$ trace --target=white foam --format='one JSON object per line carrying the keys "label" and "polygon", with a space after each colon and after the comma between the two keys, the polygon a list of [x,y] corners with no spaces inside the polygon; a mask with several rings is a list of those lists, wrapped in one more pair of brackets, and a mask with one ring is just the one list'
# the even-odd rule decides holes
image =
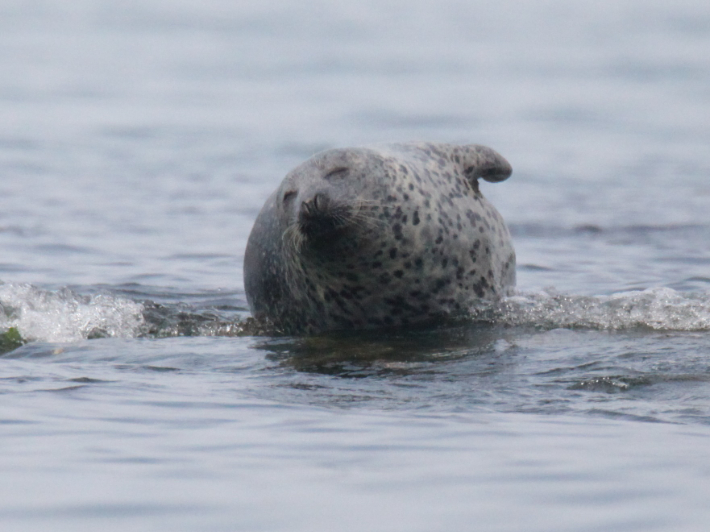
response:
{"label": "white foam", "polygon": [[[551,290],[539,293],[520,293],[503,301],[493,309],[483,310],[481,316],[491,316],[495,322],[507,325],[545,328],[580,328],[610,330],[623,330],[642,328],[663,331],[710,331],[710,292],[679,292],[669,288],[654,288],[642,291],[623,292],[607,296],[585,296],[561,294]],[[104,294],[89,296],[80,295],[68,289],[49,291],[28,284],[0,283],[0,332],[15,327],[25,341],[70,342],[97,336],[132,338],[146,333],[147,327],[143,312],[143,305],[134,301]],[[213,331],[202,331],[206,335],[217,334]]]}
{"label": "white foam", "polygon": [[673,331],[710,331],[710,292],[679,292],[669,288],[653,288],[642,291],[633,291],[617,293],[610,296],[580,296],[560,294],[551,291],[534,294],[521,293],[504,301],[501,305],[502,322],[516,326],[534,326],[548,328],[585,328],[615,330],[639,328]]}
{"label": "white foam", "polygon": [[94,336],[124,337],[134,337],[139,334],[144,323],[141,303],[108,295],[81,296],[68,289],[53,291],[44,290],[28,284],[0,283],[0,331],[13,327],[17,329],[24,340],[31,341],[60,342],[71,342]]}

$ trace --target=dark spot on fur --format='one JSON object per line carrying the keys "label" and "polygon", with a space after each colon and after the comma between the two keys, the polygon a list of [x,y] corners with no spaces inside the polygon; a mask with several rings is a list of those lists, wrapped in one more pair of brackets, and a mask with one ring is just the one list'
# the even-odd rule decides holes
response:
{"label": "dark spot on fur", "polygon": [[435,283],[432,291],[435,293],[439,292],[442,289],[446,286],[447,282],[445,279],[438,279]]}
{"label": "dark spot on fur", "polygon": [[396,240],[401,240],[403,237],[402,232],[402,228],[401,224],[397,223],[398,224],[394,224],[393,229],[394,235]]}

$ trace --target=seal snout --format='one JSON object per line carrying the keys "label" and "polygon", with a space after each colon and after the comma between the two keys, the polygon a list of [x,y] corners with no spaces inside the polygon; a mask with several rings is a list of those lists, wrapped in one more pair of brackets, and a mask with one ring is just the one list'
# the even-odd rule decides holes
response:
{"label": "seal snout", "polygon": [[333,209],[333,202],[329,196],[322,192],[317,192],[313,197],[302,202],[298,214],[298,225],[302,233],[309,238],[329,236],[339,229],[342,224],[339,218],[335,213]]}
{"label": "seal snout", "polygon": [[314,194],[312,198],[302,201],[298,214],[298,220],[300,225],[305,225],[322,222],[330,216],[329,212],[330,200],[326,194],[320,192],[315,194]]}

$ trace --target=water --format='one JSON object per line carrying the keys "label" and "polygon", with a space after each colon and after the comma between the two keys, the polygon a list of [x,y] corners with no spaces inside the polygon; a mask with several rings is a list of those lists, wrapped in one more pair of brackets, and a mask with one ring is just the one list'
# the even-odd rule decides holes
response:
{"label": "water", "polygon": [[[710,8],[705,2],[497,2],[278,2],[77,2],[0,2],[0,331],[7,331],[0,364],[0,516],[3,530],[471,530],[705,530],[710,516],[710,247],[710,84]],[[306,339],[275,337],[250,328],[240,267],[250,226],[265,198],[288,170],[317,151],[330,147],[409,140],[483,143],[501,152],[515,167],[512,179],[482,189],[510,224],[518,256],[518,294],[468,322],[437,330]]]}

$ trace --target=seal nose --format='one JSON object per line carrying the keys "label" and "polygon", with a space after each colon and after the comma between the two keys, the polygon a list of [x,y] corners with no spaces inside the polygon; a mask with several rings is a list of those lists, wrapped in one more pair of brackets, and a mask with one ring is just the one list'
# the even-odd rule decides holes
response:
{"label": "seal nose", "polygon": [[333,206],[330,198],[324,193],[320,192],[313,195],[313,197],[301,203],[300,209],[298,215],[298,222],[301,232],[306,236],[313,238],[331,235],[337,230],[339,223],[337,217],[333,211]]}
{"label": "seal nose", "polygon": [[322,193],[317,193],[309,200],[303,201],[301,205],[301,216],[305,216],[306,218],[313,217],[313,218],[324,215],[327,210],[328,203],[328,199],[326,195]]}

